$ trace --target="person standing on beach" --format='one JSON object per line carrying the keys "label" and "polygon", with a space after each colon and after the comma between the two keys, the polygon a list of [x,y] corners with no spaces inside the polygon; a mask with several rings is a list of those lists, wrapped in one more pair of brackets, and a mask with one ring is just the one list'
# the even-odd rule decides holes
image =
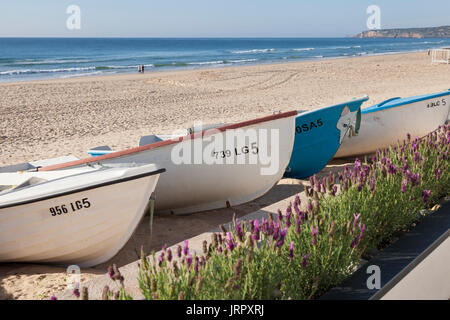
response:
{"label": "person standing on beach", "polygon": [[141,72],[144,73],[144,65],[142,65],[141,68]]}
{"label": "person standing on beach", "polygon": [[142,67],[140,64],[138,67],[138,71],[139,73],[142,72]]}

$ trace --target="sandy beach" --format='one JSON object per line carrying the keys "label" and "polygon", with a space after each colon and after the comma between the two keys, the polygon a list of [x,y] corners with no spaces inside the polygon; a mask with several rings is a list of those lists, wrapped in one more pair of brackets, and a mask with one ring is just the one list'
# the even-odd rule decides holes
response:
{"label": "sandy beach", "polygon": [[[208,123],[237,122],[271,114],[275,111],[309,110],[345,101],[368,94],[370,98],[363,108],[392,97],[418,95],[450,89],[450,65],[431,65],[427,52],[373,56],[250,66],[159,72],[139,74],[34,81],[32,82],[0,83],[0,166],[65,155],[86,157],[88,148],[106,144],[115,149],[123,149],[136,146],[140,136],[147,134],[170,133],[177,129],[190,127],[196,119]],[[136,232],[123,249],[109,262],[94,268],[83,270],[82,281],[88,280],[105,273],[109,263],[122,266],[135,260],[142,244],[148,250],[159,250],[163,244],[171,245],[212,229],[231,220],[233,212],[241,216],[302,191],[301,180],[282,179],[266,196],[239,207],[183,216],[155,216],[152,246],[148,246],[148,216],[144,219]],[[51,266],[22,264],[0,264],[0,299],[42,299],[66,288],[66,269]]]}

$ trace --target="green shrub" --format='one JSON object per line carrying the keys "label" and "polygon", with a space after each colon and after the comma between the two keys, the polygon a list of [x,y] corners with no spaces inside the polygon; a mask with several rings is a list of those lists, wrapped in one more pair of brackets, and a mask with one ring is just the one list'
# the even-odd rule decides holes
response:
{"label": "green shrub", "polygon": [[363,253],[380,246],[397,232],[409,228],[412,223],[420,219],[422,211],[449,193],[450,177],[447,169],[450,138],[450,127],[444,126],[422,139],[407,139],[402,145],[379,151],[370,159],[362,162],[357,159],[352,167],[347,167],[337,176],[331,173],[321,180],[316,176],[310,177],[310,186],[306,187],[307,201],[302,205],[298,195],[284,214],[270,215],[267,220],[242,222],[235,218],[229,231],[222,227],[222,232],[213,234],[210,244],[204,242],[203,255],[190,254],[187,240],[175,253],[165,247],[158,258],[154,254],[152,260],[142,257],[138,276],[140,288],[146,299],[306,299],[318,297],[350,275],[355,270]]}

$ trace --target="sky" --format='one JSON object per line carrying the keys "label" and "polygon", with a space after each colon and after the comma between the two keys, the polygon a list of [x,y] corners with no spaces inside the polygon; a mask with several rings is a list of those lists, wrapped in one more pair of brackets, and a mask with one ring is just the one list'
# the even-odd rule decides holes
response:
{"label": "sky", "polygon": [[[321,0],[161,0],[70,0],[0,0],[0,37],[347,37],[368,29],[366,22],[369,16],[366,12],[368,6],[376,5],[380,8],[381,28],[400,28],[450,25],[450,0],[444,0]],[[80,29],[68,29],[66,23],[70,15],[65,12],[70,5],[77,5],[80,9]]]}

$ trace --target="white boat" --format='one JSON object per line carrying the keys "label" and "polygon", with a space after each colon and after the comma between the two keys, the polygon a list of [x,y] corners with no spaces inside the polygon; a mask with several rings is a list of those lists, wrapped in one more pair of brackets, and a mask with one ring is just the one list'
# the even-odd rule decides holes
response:
{"label": "white boat", "polygon": [[[129,239],[143,216],[150,197],[156,186],[160,173],[164,171],[151,164],[140,166],[119,165],[115,166],[83,166],[68,170],[59,170],[47,172],[38,172],[31,163],[2,167],[0,175],[0,262],[34,262],[64,265],[76,264],[81,267],[88,267],[105,262],[114,256],[125,244]],[[16,171],[19,167],[29,171]]]}
{"label": "white boat", "polygon": [[[200,131],[184,136],[149,136],[142,138],[139,147],[117,152],[106,150],[95,150],[99,156],[57,165],[40,168],[40,170],[58,170],[71,168],[89,163],[97,163],[106,164],[119,162],[136,163],[156,163],[168,171],[161,177],[156,189],[155,210],[160,213],[184,214],[233,206],[251,201],[263,195],[273,187],[282,177],[290,159],[294,141],[296,111],[272,115],[262,118]],[[275,161],[265,163],[263,158],[264,154],[277,155]],[[187,155],[184,162],[180,160],[180,154]],[[274,140],[270,137],[276,132],[278,137]],[[266,136],[261,132],[266,132]]]}
{"label": "white boat", "polygon": [[343,141],[334,158],[354,156],[373,153],[377,150],[401,143],[406,139],[408,133],[412,138],[416,137],[420,138],[435,130],[441,125],[445,124],[449,116],[450,104],[450,90],[438,93],[406,98],[393,98],[367,108],[362,109],[361,126],[358,135],[354,136]]}

